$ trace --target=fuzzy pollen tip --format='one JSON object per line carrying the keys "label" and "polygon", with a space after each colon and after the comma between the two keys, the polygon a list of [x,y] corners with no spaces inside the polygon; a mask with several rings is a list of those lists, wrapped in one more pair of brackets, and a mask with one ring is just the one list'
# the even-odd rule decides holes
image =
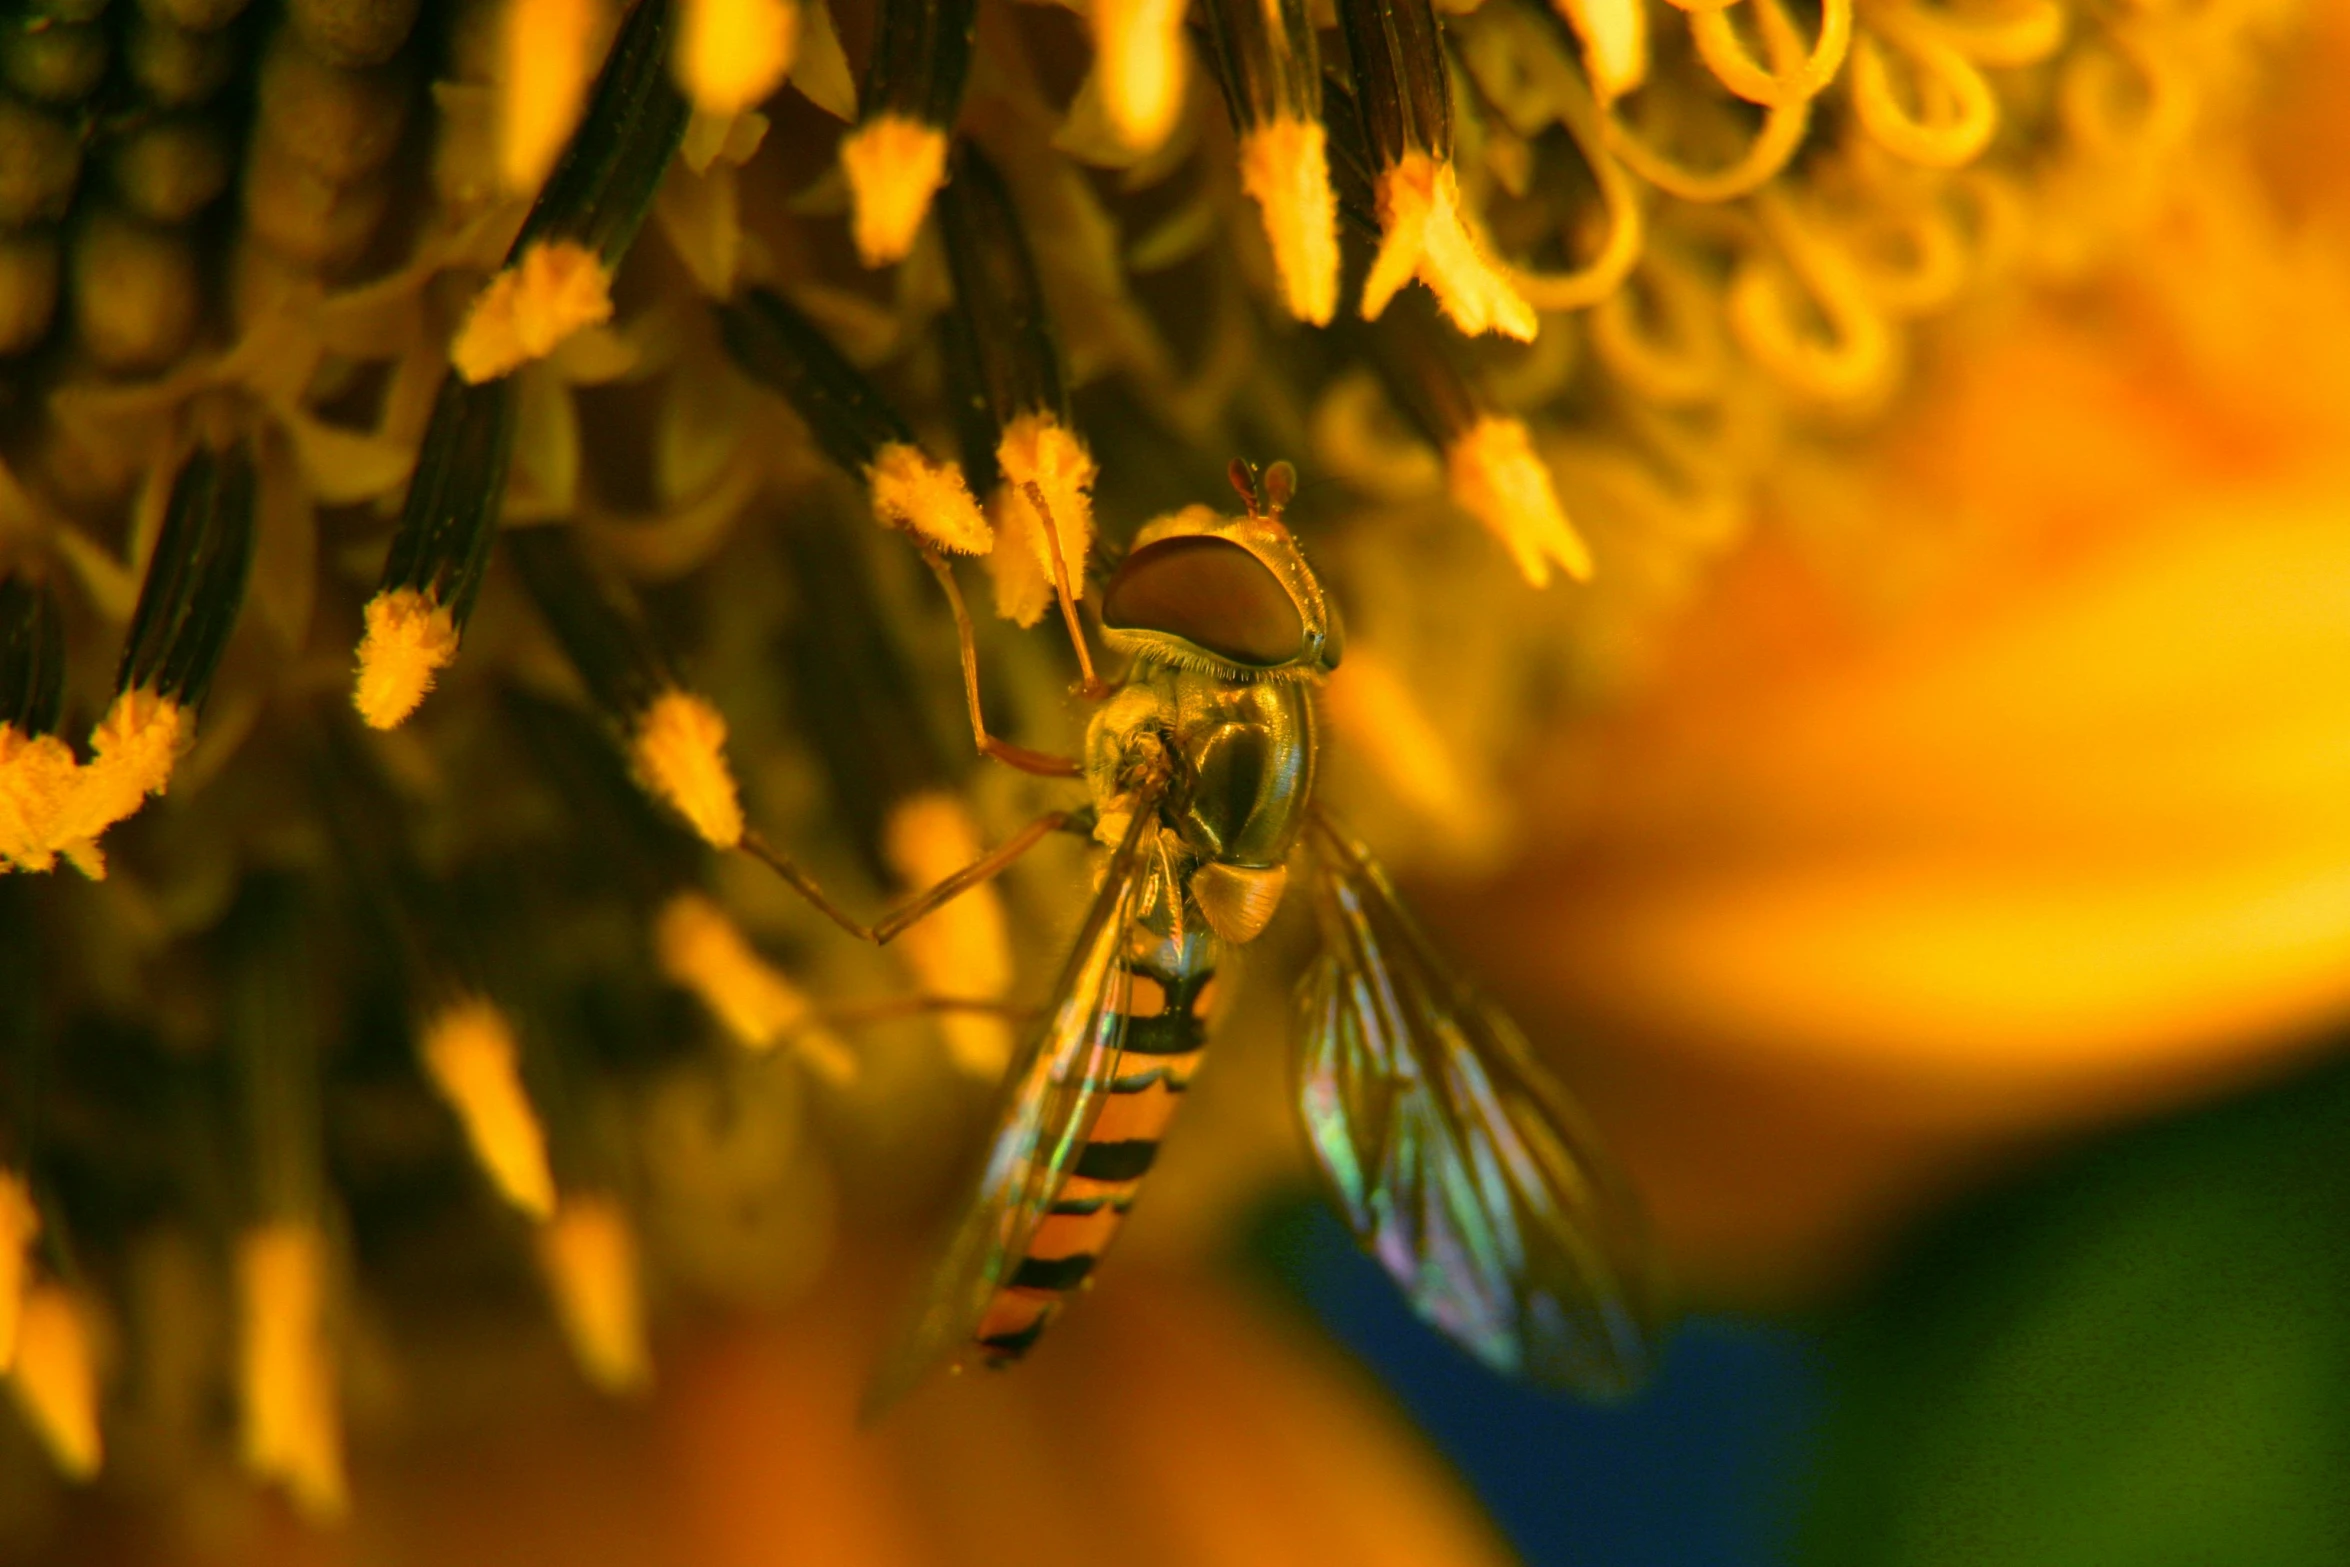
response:
{"label": "fuzzy pollen tip", "polygon": [[102,1463],[103,1448],[98,1419],[97,1358],[90,1325],[75,1297],[61,1285],[45,1282],[28,1289],[22,1300],[15,1362],[10,1371],[11,1386],[18,1405],[59,1471],[71,1480],[87,1481],[96,1475]]}
{"label": "fuzzy pollen tip", "polygon": [[917,448],[900,441],[882,446],[867,471],[870,500],[876,516],[886,524],[902,528],[943,549],[962,554],[987,554],[993,547],[993,533],[958,464],[934,461]]}
{"label": "fuzzy pollen tip", "polygon": [[1462,210],[1454,165],[1414,150],[1378,176],[1377,198],[1383,236],[1362,292],[1362,317],[1375,320],[1406,281],[1417,278],[1435,294],[1447,318],[1467,336],[1493,332],[1521,341],[1532,342],[1540,325],[1534,310],[1485,251]]}
{"label": "fuzzy pollen tip", "polygon": [[780,86],[791,69],[801,21],[794,0],[685,0],[673,61],[678,84],[697,110],[713,116],[731,116],[758,105]]}
{"label": "fuzzy pollen tip", "polygon": [[499,130],[499,164],[507,189],[518,196],[534,193],[549,173],[578,120],[594,62],[591,54],[599,10],[592,0],[511,0],[503,40],[504,77]]}
{"label": "fuzzy pollen tip", "polygon": [[1453,497],[1509,548],[1530,585],[1547,586],[1554,565],[1576,581],[1589,581],[1593,567],[1588,548],[1569,522],[1558,499],[1549,470],[1533,449],[1527,426],[1513,417],[1483,416],[1448,447],[1446,455],[1448,486]]}
{"label": "fuzzy pollen tip", "polygon": [[239,1370],[244,1462],[255,1475],[282,1483],[300,1510],[315,1521],[329,1522],[343,1515],[347,1501],[335,1367],[326,1320],[326,1258],[322,1236],[312,1224],[281,1219],[249,1229],[238,1241],[237,1268],[241,1301]]}
{"label": "fuzzy pollen tip", "polygon": [[1335,313],[1339,278],[1337,205],[1328,168],[1325,128],[1319,123],[1283,116],[1254,127],[1241,138],[1239,153],[1242,189],[1258,204],[1289,310],[1295,318],[1316,325],[1327,325]]}
{"label": "fuzzy pollen tip", "polygon": [[713,847],[730,850],[740,844],[745,828],[736,782],[725,756],[726,723],[703,698],[672,688],[656,697],[639,720],[631,744],[631,756],[643,787],[677,811]]}
{"label": "fuzzy pollen tip", "polygon": [[650,1385],[651,1375],[635,1237],[625,1214],[616,1200],[600,1194],[566,1195],[557,1213],[537,1234],[538,1259],[568,1343],[584,1374],[598,1389],[616,1395],[638,1392]]}
{"label": "fuzzy pollen tip", "polygon": [[503,1197],[528,1216],[543,1220],[553,1211],[555,1194],[542,1128],[521,1081],[518,1045],[507,1019],[491,1002],[474,996],[457,1002],[436,1016],[426,1028],[420,1052],[429,1078],[456,1114],[472,1150]]}
{"label": "fuzzy pollen tip", "polygon": [[452,613],[417,590],[403,588],[376,595],[365,608],[365,633],[357,651],[357,678],[354,690],[354,705],[368,726],[385,731],[397,727],[410,716],[433,687],[438,672],[454,660],[460,640]]}
{"label": "fuzzy pollen tip", "polygon": [[594,252],[571,240],[532,243],[516,263],[495,275],[475,299],[451,346],[452,365],[467,383],[476,385],[505,375],[548,354],[579,329],[609,321],[613,311],[609,276]]}
{"label": "fuzzy pollen tip", "polygon": [[910,251],[944,177],[949,138],[943,130],[906,116],[884,113],[854,128],[840,143],[839,156],[849,184],[852,204],[851,235],[861,261],[870,269],[902,260]]}
{"label": "fuzzy pollen tip", "polygon": [[[995,507],[1001,537],[988,559],[994,577],[998,613],[1024,626],[1036,624],[1053,601],[1056,586],[1050,538],[1057,532],[1072,596],[1082,598],[1086,587],[1085,570],[1094,530],[1090,493],[1097,467],[1082,442],[1047,412],[1021,414],[1003,430],[996,455],[1003,482]],[[1049,533],[1026,491],[1033,482],[1045,497],[1053,526]]]}

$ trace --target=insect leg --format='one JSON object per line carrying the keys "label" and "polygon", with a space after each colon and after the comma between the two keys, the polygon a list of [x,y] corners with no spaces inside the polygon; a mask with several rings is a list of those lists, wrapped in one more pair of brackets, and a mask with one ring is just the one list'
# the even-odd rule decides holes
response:
{"label": "insect leg", "polygon": [[838,908],[810,874],[784,855],[753,828],[745,832],[740,846],[806,898],[816,909],[857,939],[884,944],[952,898],[1001,873],[1043,838],[1070,825],[1078,817],[1071,811],[1051,811],[1038,817],[1000,846],[891,910],[869,928]]}
{"label": "insect leg", "polygon": [[884,944],[940,906],[973,887],[1000,874],[1046,836],[1069,825],[1073,813],[1053,810],[1036,818],[1006,842],[885,914],[873,929],[872,938],[877,944]]}
{"label": "insect leg", "polygon": [[946,594],[956,624],[968,712],[977,748],[982,755],[991,757],[1024,772],[1049,777],[1080,777],[1081,766],[1071,759],[1032,750],[989,734],[981,705],[974,626],[951,566],[937,552],[923,551],[923,557]]}
{"label": "insect leg", "polygon": [[1100,700],[1110,689],[1096,675],[1078,615],[1057,525],[1040,485],[1031,479],[1022,488],[1045,528],[1052,562],[1056,594],[1070,638],[1080,665],[1083,694],[1090,700]]}

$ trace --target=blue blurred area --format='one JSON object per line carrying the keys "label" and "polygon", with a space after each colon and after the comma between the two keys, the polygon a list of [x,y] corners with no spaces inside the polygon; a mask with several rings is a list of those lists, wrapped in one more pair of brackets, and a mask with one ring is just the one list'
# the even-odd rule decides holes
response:
{"label": "blue blurred area", "polygon": [[1495,1377],[1423,1325],[1326,1206],[1309,1198],[1270,1210],[1250,1250],[1309,1311],[1373,1370],[1476,1490],[1508,1538],[1533,1567],[1756,1567],[1787,1560],[1822,1403],[1818,1346],[1806,1335],[1788,1327],[1737,1319],[1699,1317],[1682,1324],[1651,1387],[1624,1405],[1601,1407],[1532,1392]]}

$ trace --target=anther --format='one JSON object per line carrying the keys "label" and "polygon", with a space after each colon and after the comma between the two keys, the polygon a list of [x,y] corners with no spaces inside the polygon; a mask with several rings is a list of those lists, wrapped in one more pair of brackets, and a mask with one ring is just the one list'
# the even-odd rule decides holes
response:
{"label": "anther", "polygon": [[852,237],[863,264],[877,268],[907,255],[944,177],[949,141],[967,81],[976,15],[976,0],[884,0],[861,97],[859,123],[840,144],[840,158],[852,195]]}
{"label": "anther", "polygon": [[1429,0],[1341,0],[1338,10],[1352,68],[1358,112],[1373,164],[1377,212],[1382,238],[1363,289],[1361,309],[1364,319],[1377,319],[1404,283],[1416,278],[1433,291],[1454,326],[1470,336],[1490,331],[1530,342],[1539,327],[1534,311],[1487,252],[1462,199],[1453,158],[1452,109],[1443,40]]}

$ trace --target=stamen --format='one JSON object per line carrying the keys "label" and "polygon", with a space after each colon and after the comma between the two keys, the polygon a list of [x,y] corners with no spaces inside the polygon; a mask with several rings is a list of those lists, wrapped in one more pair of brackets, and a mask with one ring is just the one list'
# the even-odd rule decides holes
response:
{"label": "stamen", "polygon": [[651,1376],[635,1238],[625,1212],[616,1200],[604,1194],[567,1194],[555,1216],[538,1232],[536,1252],[566,1338],[584,1374],[600,1390],[617,1395],[638,1392],[649,1385]]}
{"label": "stamen", "polygon": [[[998,1001],[1009,992],[1013,975],[1009,939],[1001,894],[984,883],[967,890],[903,931],[895,941],[919,989],[936,996]],[[883,854],[905,888],[931,887],[979,858],[984,846],[966,805],[954,795],[933,791],[911,796],[894,806],[884,826]],[[941,1013],[940,1026],[955,1065],[975,1078],[992,1082],[1004,1071],[1014,1041],[1010,1026],[1001,1015],[952,1010]]]}
{"label": "stamen", "polygon": [[1320,120],[1272,119],[1243,133],[1239,150],[1242,190],[1258,204],[1289,310],[1295,318],[1318,326],[1327,325],[1335,313],[1339,279],[1338,210],[1327,158],[1326,133]]}
{"label": "stamen", "polygon": [[1417,278],[1435,294],[1447,317],[1467,336],[1493,332],[1529,343],[1540,325],[1533,309],[1487,253],[1462,210],[1454,164],[1412,151],[1379,175],[1376,190],[1383,237],[1364,285],[1361,308],[1365,320],[1376,320],[1405,282]]}
{"label": "stamen", "polygon": [[789,400],[829,458],[866,484],[874,513],[884,524],[903,528],[927,543],[959,553],[986,553],[993,537],[958,465],[929,458],[917,443],[911,428],[883,396],[811,322],[774,293],[754,289],[737,302],[719,307],[720,332],[732,358],[748,376]]}
{"label": "stamen", "polygon": [[1557,498],[1549,470],[1534,451],[1526,425],[1514,418],[1487,414],[1446,448],[1448,485],[1454,498],[1509,548],[1531,586],[1547,586],[1553,564],[1577,581],[1589,581],[1593,566],[1587,546],[1570,525]]}
{"label": "stamen", "polygon": [[961,106],[969,70],[977,8],[973,0],[884,0],[862,92],[859,125],[841,144],[840,154],[852,193],[852,233],[860,258],[869,268],[901,260],[909,251],[942,180],[952,128]]}
{"label": "stamen", "polygon": [[95,880],[104,878],[104,860],[96,842],[108,829],[136,812],[149,796],[163,793],[179,754],[192,735],[192,715],[172,700],[142,688],[118,695],[92,737],[93,759],[79,770],[52,827],[50,846]]}
{"label": "stamen", "polygon": [[506,1017],[492,1002],[474,995],[447,1006],[426,1026],[420,1050],[429,1078],[456,1114],[473,1152],[502,1196],[530,1218],[545,1219],[553,1212],[555,1194],[542,1127],[521,1081],[518,1045]]}
{"label": "stamen", "polygon": [[326,1264],[323,1238],[313,1224],[280,1219],[250,1229],[238,1240],[237,1269],[241,1302],[239,1372],[244,1464],[256,1475],[282,1483],[298,1507],[314,1521],[331,1521],[343,1515],[347,1501],[335,1367],[325,1316]]}
{"label": "stamen", "polygon": [[14,1170],[0,1170],[0,1373],[8,1372],[16,1356],[24,1300],[31,1271],[31,1247],[41,1228],[40,1216],[24,1177]]}
{"label": "stamen", "polygon": [[685,0],[673,60],[678,82],[697,110],[717,117],[731,116],[756,106],[780,87],[790,69],[796,49],[800,20],[796,0]]}
{"label": "stamen", "polygon": [[499,517],[513,438],[516,399],[510,381],[500,378],[474,385],[451,373],[441,384],[376,596],[366,608],[366,636],[359,649],[354,704],[369,726],[387,730],[404,722],[432,687],[437,673],[451,662],[486,568]]}
{"label": "stamen", "polygon": [[508,373],[549,354],[578,329],[610,320],[613,311],[609,276],[593,252],[572,241],[554,241],[531,245],[517,263],[496,274],[475,299],[450,348],[453,367],[466,382],[479,383]]}
{"label": "stamen", "polygon": [[353,705],[368,725],[379,730],[393,729],[406,720],[434,686],[438,672],[454,661],[460,640],[453,612],[413,589],[403,588],[376,595],[365,607],[365,633],[356,655],[358,672]]}
{"label": "stamen", "polygon": [[852,203],[852,238],[861,261],[870,268],[900,261],[909,253],[945,175],[949,138],[945,130],[892,113],[868,118],[842,140],[839,155],[849,183]]}
{"label": "stamen", "polygon": [[1213,0],[1205,8],[1225,96],[1238,139],[1242,188],[1259,206],[1288,307],[1296,319],[1326,325],[1335,312],[1339,264],[1336,242],[1337,199],[1332,186],[1322,108],[1322,85],[1316,36],[1302,0]]}
{"label": "stamen", "polygon": [[80,766],[70,747],[51,734],[24,734],[12,725],[0,723],[0,868],[44,873],[55,866],[57,825],[78,782]]}
{"label": "stamen", "polygon": [[881,448],[867,474],[873,511],[880,520],[907,530],[926,542],[956,553],[985,554],[993,548],[993,532],[972,494],[959,464],[934,460],[913,445],[893,442]]}
{"label": "stamen", "polygon": [[[1072,597],[1081,597],[1095,528],[1090,491],[1098,470],[1082,441],[1048,412],[1031,412],[1014,419],[1004,430],[994,455],[1004,483],[997,511],[1005,536],[989,558],[999,613],[1026,627],[1037,623],[1056,595],[1058,582],[1066,580]],[[1033,484],[1050,511],[1050,529],[1027,491]],[[1058,536],[1061,563],[1056,568],[1052,540]]]}
{"label": "stamen", "polygon": [[1455,326],[1469,336],[1491,331],[1530,342],[1539,328],[1536,314],[1484,249],[1460,198],[1453,156],[1452,107],[1443,38],[1428,0],[1345,0],[1338,6],[1355,78],[1357,112],[1372,166],[1381,242],[1363,289],[1362,317],[1376,320],[1406,281],[1416,278],[1434,292]]}
{"label": "stamen", "polygon": [[74,1295],[56,1282],[41,1282],[24,1293],[18,1327],[16,1358],[9,1372],[11,1388],[21,1411],[60,1472],[70,1480],[86,1481],[98,1474],[104,1449],[98,1419],[97,1365],[90,1325]]}
{"label": "stamen", "polygon": [[841,1084],[855,1077],[855,1061],[842,1044],[818,1024],[807,995],[760,956],[733,921],[711,899],[690,890],[673,896],[656,917],[654,933],[655,956],[665,976],[700,999],[741,1045],[762,1053],[789,1039],[827,1079]]}
{"label": "stamen", "polygon": [[704,699],[673,687],[657,696],[640,717],[630,745],[632,763],[646,790],[670,805],[713,847],[731,850],[743,841],[744,821],[736,783],[725,755],[726,723]]}
{"label": "stamen", "polygon": [[70,747],[54,736],[62,708],[64,657],[62,626],[52,595],[28,580],[13,576],[0,580],[0,870],[48,871],[54,864],[54,827],[77,778],[79,764]]}
{"label": "stamen", "polygon": [[1089,8],[1096,49],[1096,68],[1103,107],[1113,134],[1131,153],[1146,154],[1157,149],[1172,131],[1182,109],[1187,55],[1183,33],[1186,0],[1090,0]]}
{"label": "stamen", "polygon": [[[982,421],[972,420],[966,431],[966,468],[992,462],[1002,482],[990,511],[1012,535],[989,556],[999,612],[1023,625],[1034,625],[1064,579],[1071,585],[1063,603],[1081,592],[1093,531],[1090,496],[1095,467],[1083,444],[1068,428],[1064,379],[1034,262],[1007,189],[991,164],[967,144],[956,152],[955,175],[940,200],[941,228],[955,287],[957,310],[948,327],[950,372],[965,384],[960,394],[966,409],[984,409],[996,440],[992,450],[974,451]],[[1031,486],[1043,496],[1061,543],[1058,561],[1029,496]]]}
{"label": "stamen", "polygon": [[537,191],[580,118],[580,111],[593,63],[591,52],[598,12],[591,0],[511,0],[503,41],[504,76],[499,133],[500,170],[508,190],[518,195]]}

